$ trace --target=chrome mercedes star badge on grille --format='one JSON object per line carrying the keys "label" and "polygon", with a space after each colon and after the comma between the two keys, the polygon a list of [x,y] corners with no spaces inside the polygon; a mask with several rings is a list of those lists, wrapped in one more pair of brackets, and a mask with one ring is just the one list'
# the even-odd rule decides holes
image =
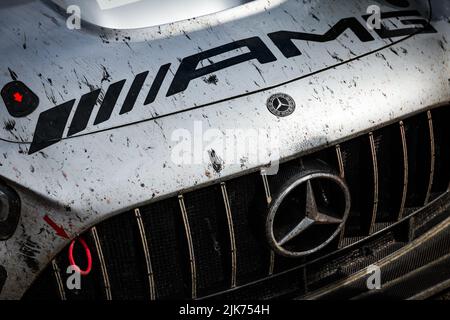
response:
{"label": "chrome mercedes star badge on grille", "polygon": [[298,257],[308,255],[321,249],[331,242],[340,232],[343,228],[350,210],[350,193],[346,184],[338,175],[330,172],[318,170],[304,170],[303,172],[291,178],[282,186],[270,205],[266,223],[266,232],[269,243],[277,254],[289,257]]}

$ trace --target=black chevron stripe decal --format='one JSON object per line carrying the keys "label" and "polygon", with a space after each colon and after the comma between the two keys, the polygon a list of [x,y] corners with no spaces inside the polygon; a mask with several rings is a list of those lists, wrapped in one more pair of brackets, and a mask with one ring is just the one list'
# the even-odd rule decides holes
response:
{"label": "black chevron stripe decal", "polygon": [[[63,134],[76,99],[73,99],[41,113],[39,117],[32,143],[29,150],[29,155],[58,142],[63,139]],[[101,88],[85,94],[81,97],[74,115],[68,130],[67,137],[72,136],[86,129],[88,123],[101,91]],[[126,80],[121,80],[109,86],[102,101],[94,122],[94,125],[102,123],[108,120],[111,116]],[[136,75],[128,92],[121,109],[120,114],[128,112],[132,110],[149,72],[147,71]],[[153,82],[147,97],[153,102],[158,92],[170,66],[170,63],[161,67]]]}
{"label": "black chevron stripe decal", "polygon": [[68,136],[71,136],[82,131],[86,128],[94,107],[96,103],[101,90],[98,89],[83,95],[81,98],[73,118],[68,131]]}
{"label": "black chevron stripe decal", "polygon": [[136,75],[136,76],[134,80],[126,97],[122,107],[120,113],[121,114],[127,113],[133,109],[137,98],[149,72],[147,71]]}
{"label": "black chevron stripe decal", "polygon": [[96,125],[109,120],[114,108],[118,98],[121,92],[126,80],[122,80],[112,84],[108,88],[102,103],[98,112],[95,120],[93,125]]}
{"label": "black chevron stripe decal", "polygon": [[29,150],[29,154],[32,154],[47,147],[60,141],[62,137],[65,128],[71,111],[75,101],[75,99],[73,99],[41,113],[39,117],[32,143]]}
{"label": "black chevron stripe decal", "polygon": [[155,100],[158,93],[169,69],[171,64],[170,63],[162,66],[160,68],[153,82],[145,101],[144,104],[145,105],[152,103]]}

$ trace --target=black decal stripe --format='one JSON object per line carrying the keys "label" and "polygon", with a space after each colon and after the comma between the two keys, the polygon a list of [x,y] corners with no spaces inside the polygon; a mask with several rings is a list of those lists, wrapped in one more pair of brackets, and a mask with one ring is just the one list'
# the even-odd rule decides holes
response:
{"label": "black decal stripe", "polygon": [[82,96],[76,110],[68,131],[68,137],[79,132],[83,131],[86,127],[90,118],[93,109],[96,103],[101,90],[97,89]]}
{"label": "black decal stripe", "polygon": [[299,40],[315,42],[326,42],[334,40],[337,38],[348,29],[352,30],[355,35],[363,42],[366,42],[375,40],[372,36],[357,19],[352,17],[350,18],[343,19],[338,22],[328,31],[324,35],[299,32],[285,31],[280,31],[268,34],[269,37],[282,53],[285,57],[289,58],[301,55],[301,51],[297,47],[291,40]]}
{"label": "black decal stripe", "polygon": [[145,101],[144,104],[145,105],[152,103],[156,98],[157,95],[164,80],[169,69],[171,64],[170,63],[162,66],[160,68],[153,82]]}
{"label": "black decal stripe", "polygon": [[133,82],[127,95],[120,111],[120,115],[128,112],[132,110],[134,106],[138,96],[146,79],[149,72],[147,71],[136,75],[136,76]]}
{"label": "black decal stripe", "polygon": [[122,90],[124,84],[126,80],[121,80],[121,81],[111,84],[108,89],[106,93],[102,103],[95,120],[93,125],[96,125],[109,120],[118,98]]}
{"label": "black decal stripe", "polygon": [[75,101],[75,98],[41,113],[37,123],[33,140],[30,146],[29,154],[32,154],[58,142],[62,139],[62,136],[68,120],[71,111]]}

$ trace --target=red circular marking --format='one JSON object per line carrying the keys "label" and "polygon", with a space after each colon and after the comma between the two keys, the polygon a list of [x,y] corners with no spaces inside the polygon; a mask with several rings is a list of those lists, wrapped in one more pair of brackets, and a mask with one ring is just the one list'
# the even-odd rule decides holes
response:
{"label": "red circular marking", "polygon": [[92,258],[90,250],[87,245],[83,238],[78,238],[79,241],[82,245],[85,251],[86,257],[88,261],[88,265],[86,270],[81,270],[75,262],[74,259],[73,254],[73,250],[76,240],[75,238],[71,243],[69,247],[69,260],[70,264],[75,270],[81,274],[81,275],[86,276],[91,272],[92,266]]}

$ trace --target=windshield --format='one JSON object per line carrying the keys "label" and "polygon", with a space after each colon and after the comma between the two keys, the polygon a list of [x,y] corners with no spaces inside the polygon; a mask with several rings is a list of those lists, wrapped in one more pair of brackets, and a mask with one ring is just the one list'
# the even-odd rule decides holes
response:
{"label": "windshield", "polygon": [[51,0],[66,10],[69,6],[74,5],[79,7],[82,20],[102,27],[118,29],[127,29],[149,27],[183,20],[210,14],[225,10],[255,0]]}

